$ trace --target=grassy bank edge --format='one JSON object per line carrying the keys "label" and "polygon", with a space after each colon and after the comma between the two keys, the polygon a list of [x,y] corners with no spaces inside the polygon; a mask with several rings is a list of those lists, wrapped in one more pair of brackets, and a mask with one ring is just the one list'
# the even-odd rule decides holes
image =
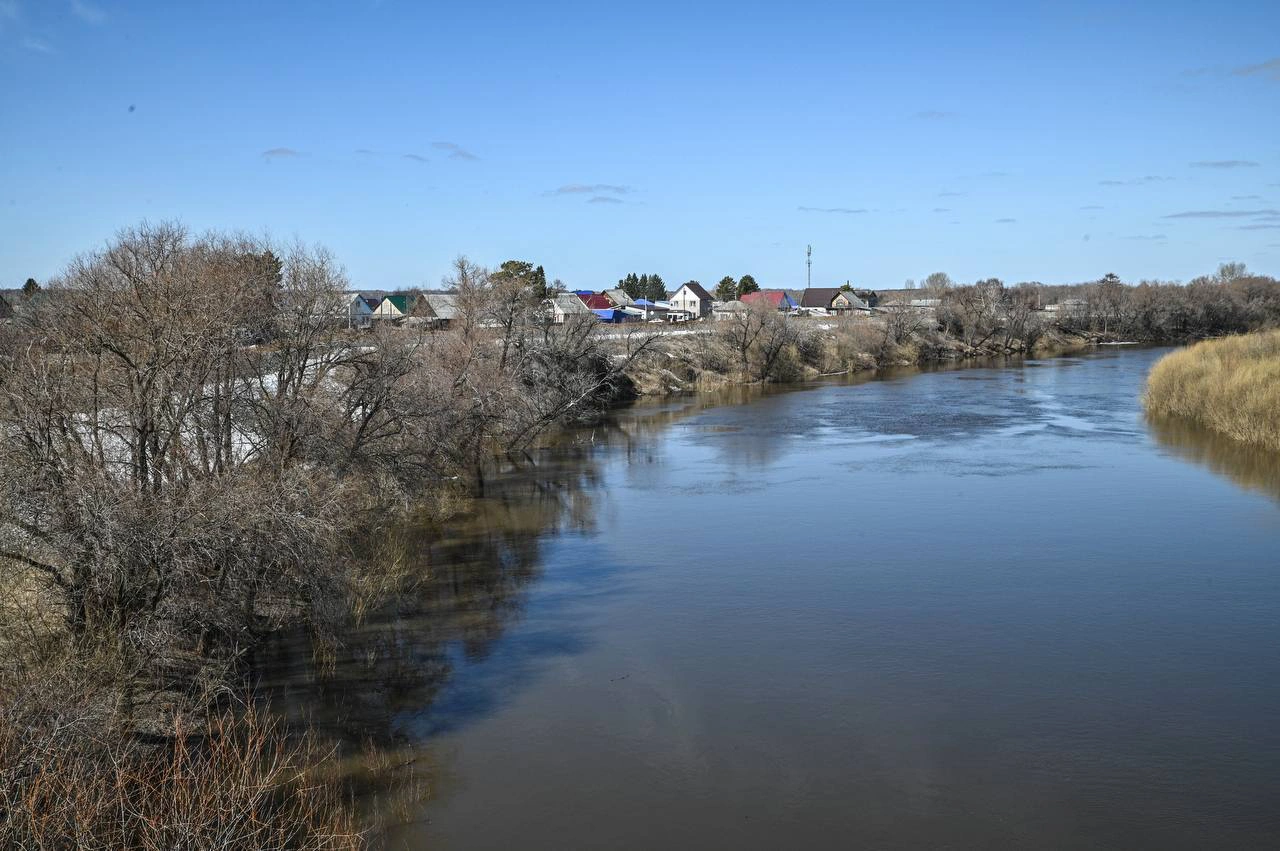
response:
{"label": "grassy bank edge", "polygon": [[1280,452],[1280,329],[1203,341],[1165,356],[1150,370],[1142,404],[1149,415],[1189,420],[1238,441]]}

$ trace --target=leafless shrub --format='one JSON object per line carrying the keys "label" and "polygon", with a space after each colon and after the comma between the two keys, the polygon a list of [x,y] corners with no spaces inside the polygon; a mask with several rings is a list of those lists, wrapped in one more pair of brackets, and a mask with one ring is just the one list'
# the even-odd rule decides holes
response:
{"label": "leafless shrub", "polygon": [[731,318],[718,323],[717,330],[735,355],[739,371],[751,380],[764,381],[779,378],[783,368],[789,366],[785,355],[798,338],[799,330],[789,319],[766,303],[756,303],[733,314]]}
{"label": "leafless shrub", "polygon": [[7,702],[0,711],[0,847],[31,849],[110,849],[215,851],[343,851],[367,846],[337,785],[318,781],[311,769],[326,758],[309,738],[290,744],[279,724],[252,709],[217,713],[192,730],[180,716],[173,719],[161,744],[148,745],[133,737],[113,735],[90,715],[58,712]]}

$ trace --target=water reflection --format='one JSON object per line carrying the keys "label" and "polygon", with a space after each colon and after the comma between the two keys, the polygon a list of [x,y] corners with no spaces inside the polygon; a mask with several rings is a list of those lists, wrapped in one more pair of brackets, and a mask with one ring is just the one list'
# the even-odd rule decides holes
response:
{"label": "water reflection", "polygon": [[1215,473],[1226,477],[1242,487],[1265,494],[1280,502],[1280,454],[1233,440],[1189,421],[1147,415],[1146,420],[1150,431],[1161,447],[1180,457],[1204,465]]}
{"label": "water reflection", "polygon": [[[512,464],[497,473],[484,498],[476,500],[466,513],[443,524],[417,523],[395,531],[394,553],[412,564],[410,586],[330,645],[318,651],[302,631],[282,637],[256,659],[262,688],[278,711],[320,726],[340,740],[390,745],[402,738],[405,715],[423,712],[459,662],[479,662],[522,611],[525,587],[539,575],[543,548],[550,537],[567,530],[589,532],[597,512],[592,493],[598,472],[592,462],[590,446],[564,446],[532,475]],[[438,723],[460,723],[457,718]]]}
{"label": "water reflection", "polygon": [[[335,639],[319,643],[303,627],[282,635],[257,652],[253,662],[260,699],[296,729],[310,729],[336,749],[335,769],[347,776],[375,823],[409,821],[416,807],[451,784],[450,770],[430,748],[431,739],[494,713],[520,689],[542,658],[580,653],[589,638],[568,619],[551,616],[555,629],[524,630],[503,644],[501,665],[482,664],[523,615],[530,587],[541,575],[545,549],[561,534],[589,535],[608,508],[599,484],[602,449],[622,454],[633,471],[663,466],[658,436],[678,421],[715,406],[740,403],[772,391],[740,387],[723,393],[640,404],[595,426],[564,431],[538,452],[497,462],[488,473],[484,497],[474,500],[465,512],[442,523],[412,522],[394,531],[394,542],[385,548],[409,563],[411,582],[383,606]],[[610,593],[610,567],[579,571],[577,584],[560,595],[543,594],[542,608]],[[454,675],[465,666],[468,675],[461,683]]]}

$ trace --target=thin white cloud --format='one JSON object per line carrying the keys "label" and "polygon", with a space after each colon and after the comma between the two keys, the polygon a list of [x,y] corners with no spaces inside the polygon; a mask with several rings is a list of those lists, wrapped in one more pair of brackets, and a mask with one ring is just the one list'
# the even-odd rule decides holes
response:
{"label": "thin white cloud", "polygon": [[105,11],[85,0],[71,0],[71,8],[73,13],[81,20],[86,23],[93,25],[99,25],[105,22],[107,16]]}
{"label": "thin white cloud", "polygon": [[426,163],[430,161],[425,157],[415,153],[402,153],[402,158],[421,163]]}
{"label": "thin white cloud", "polygon": [[633,191],[629,186],[614,184],[566,184],[543,194],[550,196],[556,195],[591,194],[595,195],[604,194],[620,195],[627,194]]}
{"label": "thin white cloud", "polygon": [[270,162],[279,159],[297,158],[303,155],[301,151],[286,147],[277,147],[266,150],[261,153],[262,158]]}
{"label": "thin white cloud", "polygon": [[1205,219],[1267,217],[1280,215],[1280,211],[1273,209],[1262,209],[1258,210],[1201,210],[1180,212],[1163,216],[1164,219]]}
{"label": "thin white cloud", "polygon": [[1260,163],[1248,160],[1209,160],[1207,161],[1198,161],[1190,163],[1190,167],[1196,168],[1219,169],[1228,169],[1251,168],[1259,167]]}
{"label": "thin white cloud", "polygon": [[1012,218],[1000,218],[995,220],[995,223],[1016,223],[1018,219]]}
{"label": "thin white cloud", "polygon": [[25,36],[22,40],[22,45],[25,49],[46,54],[56,54],[57,50],[50,43],[43,39],[33,36]]}
{"label": "thin white cloud", "polygon": [[1147,175],[1142,177],[1123,180],[1115,180],[1115,179],[1099,181],[1099,185],[1106,186],[1131,186],[1142,185],[1172,181],[1174,178],[1165,176],[1155,175]]}
{"label": "thin white cloud", "polygon": [[614,197],[601,195],[590,198],[587,203],[594,204],[620,204],[624,203],[621,199]]}
{"label": "thin white cloud", "polygon": [[869,211],[864,208],[826,207],[798,206],[797,210],[803,212],[812,212],[832,214],[861,214]]}
{"label": "thin white cloud", "polygon": [[448,152],[448,158],[474,161],[480,158],[473,153],[452,142],[444,141],[434,141],[431,146],[435,149]]}
{"label": "thin white cloud", "polygon": [[1237,76],[1257,76],[1280,83],[1280,57],[1260,63],[1243,66],[1233,69],[1232,73]]}

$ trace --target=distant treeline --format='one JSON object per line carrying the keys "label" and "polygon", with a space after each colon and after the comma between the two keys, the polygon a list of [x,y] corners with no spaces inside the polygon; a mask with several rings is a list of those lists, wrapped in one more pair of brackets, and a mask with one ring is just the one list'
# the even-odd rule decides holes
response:
{"label": "distant treeline", "polygon": [[1223,264],[1216,274],[1198,277],[1187,284],[1144,281],[1136,285],[1126,285],[1113,277],[1091,284],[1068,288],[1063,298],[1080,300],[1070,309],[1061,311],[1063,323],[1079,329],[1125,335],[1144,341],[1174,341],[1244,332],[1280,325],[1280,281],[1272,277],[1249,274],[1242,264]]}
{"label": "distant treeline", "polygon": [[926,277],[923,289],[895,293],[883,302],[924,300],[936,309],[940,330],[969,344],[996,337],[1035,338],[1049,325],[1070,331],[1151,342],[1177,342],[1280,326],[1280,280],[1250,273],[1241,263],[1221,265],[1216,273],[1195,278],[1188,284],[1147,280],[1129,285],[1112,273],[1095,282],[1072,285],[1047,285],[1031,282],[1008,286],[995,277],[968,285],[956,285],[942,272]]}

